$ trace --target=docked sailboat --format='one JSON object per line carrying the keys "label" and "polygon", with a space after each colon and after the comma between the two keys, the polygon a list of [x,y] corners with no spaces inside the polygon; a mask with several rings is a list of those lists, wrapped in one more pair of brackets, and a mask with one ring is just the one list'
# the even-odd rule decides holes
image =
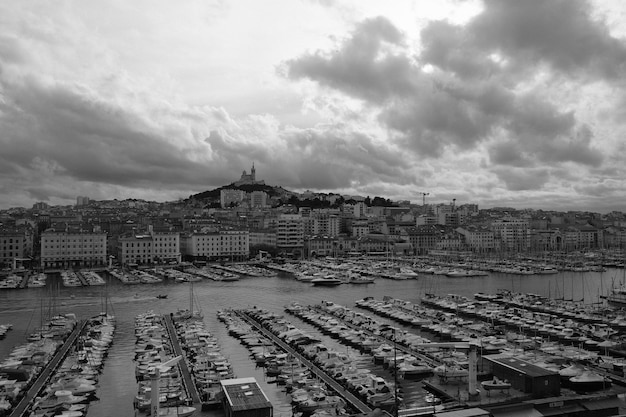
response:
{"label": "docked sailboat", "polygon": [[193,282],[190,280],[190,305],[188,309],[180,309],[174,313],[173,313],[172,317],[174,321],[183,320],[203,320],[204,316],[202,311],[199,307],[196,310],[194,306],[195,298],[193,286]]}

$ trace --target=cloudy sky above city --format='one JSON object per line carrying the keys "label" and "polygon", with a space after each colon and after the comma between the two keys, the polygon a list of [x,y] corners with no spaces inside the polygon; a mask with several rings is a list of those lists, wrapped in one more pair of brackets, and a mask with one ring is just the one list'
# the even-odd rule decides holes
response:
{"label": "cloudy sky above city", "polygon": [[95,199],[134,198],[162,201],[173,200],[233,182],[254,162],[258,179],[290,189],[387,197],[422,202],[422,192],[429,192],[428,202],[478,203],[481,207],[504,206],[597,211],[624,210],[626,199],[626,3],[620,1],[532,0],[443,1],[313,0],[188,0],[181,2],[152,0],[72,1],[45,2],[22,0],[0,2],[0,208],[32,205],[35,201],[69,205],[81,194]]}

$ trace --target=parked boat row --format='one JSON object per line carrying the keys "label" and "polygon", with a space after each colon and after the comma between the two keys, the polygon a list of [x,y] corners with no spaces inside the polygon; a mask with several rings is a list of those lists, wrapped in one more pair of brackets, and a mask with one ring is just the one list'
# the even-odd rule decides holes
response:
{"label": "parked boat row", "polygon": [[138,411],[144,412],[151,410],[152,392],[154,386],[158,389],[158,394],[155,394],[159,405],[159,416],[176,415],[189,401],[181,379],[179,370],[176,365],[168,365],[174,358],[172,345],[162,317],[150,311],[139,315],[135,319],[135,334],[136,338],[135,351],[135,374],[138,385],[138,391],[133,404]]}
{"label": "parked boat row", "polygon": [[143,270],[134,270],[124,271],[120,269],[115,268],[109,270],[108,273],[117,279],[124,284],[129,285],[147,284],[160,283],[164,279],[156,275]]}
{"label": "parked boat row", "polygon": [[233,311],[219,311],[218,316],[226,325],[231,335],[238,338],[251,352],[251,357],[256,361],[257,365],[264,367],[267,377],[274,380],[283,387],[290,397],[293,407],[300,413],[317,416],[328,416],[347,415],[346,404],[342,398],[331,391],[326,384],[314,377],[309,368],[280,348],[242,319]]}
{"label": "parked boat row", "polygon": [[[329,302],[323,302],[321,306],[315,307],[305,307],[295,303],[285,307],[286,311],[319,328],[323,333],[340,340],[345,344],[371,355],[374,362],[380,364],[397,374],[399,378],[410,379],[419,379],[434,373],[434,367],[420,358],[401,350],[396,349],[393,342],[384,336],[391,336],[400,330],[393,329],[388,325],[381,323],[374,324],[374,321],[362,314],[357,314],[346,308]],[[430,341],[414,334],[412,343],[427,343]],[[367,320],[367,327],[363,326],[362,319]],[[405,344],[410,344],[406,339]]]}
{"label": "parked boat row", "polygon": [[91,286],[101,286],[106,284],[106,282],[104,278],[94,271],[91,271],[85,270],[83,271],[79,271],[79,273],[85,281],[86,285]]}
{"label": "parked boat row", "polygon": [[74,329],[77,323],[76,318],[72,313],[54,317],[39,330],[46,335],[17,346],[11,352],[0,364],[0,412],[9,413],[17,404],[35,380],[51,360],[57,350],[64,342]]}
{"label": "parked boat row", "polygon": [[47,276],[45,273],[41,272],[41,273],[34,274],[30,276],[29,276],[27,284],[28,289],[29,288],[38,288],[46,286]]}
{"label": "parked boat row", "polygon": [[185,272],[191,273],[198,276],[216,281],[235,281],[239,280],[239,275],[222,269],[216,268],[206,267],[198,268],[193,267],[185,269]]}
{"label": "parked boat row", "polygon": [[0,340],[5,338],[7,332],[13,328],[13,325],[11,324],[0,324]]}
{"label": "parked boat row", "polygon": [[[301,354],[313,362],[341,384],[350,392],[360,398],[374,408],[383,408],[390,409],[402,403],[402,397],[400,388],[396,389],[394,382],[387,380],[381,376],[368,372],[363,372],[362,359],[361,355],[354,351],[350,352],[338,351],[327,347],[318,339],[297,328],[281,317],[271,313],[257,309],[245,311],[262,324],[266,328],[293,347]],[[345,374],[358,375],[358,378],[349,378],[343,382],[338,379],[338,373]]]}
{"label": "parked boat row", "polygon": [[268,269],[248,264],[230,264],[228,265],[216,265],[215,267],[232,273],[246,276],[257,277],[270,277],[278,275],[275,271]]}
{"label": "parked boat row", "polygon": [[36,400],[31,408],[30,417],[45,417],[53,415],[82,417],[86,415],[89,403],[96,398],[97,383],[109,348],[112,343],[115,329],[115,318],[104,313],[89,320],[75,347],[71,349],[47,384],[45,390]]}
{"label": "parked boat row", "polygon": [[[624,363],[622,359],[614,358],[608,355],[611,344],[605,340],[600,343],[601,335],[607,335],[605,326],[596,327],[586,323],[522,309],[518,307],[508,308],[501,305],[490,306],[486,304],[479,309],[467,309],[469,302],[457,296],[451,300],[450,297],[443,297],[433,304],[443,309],[453,309],[460,314],[491,321],[510,329],[519,330],[520,334],[535,334],[530,345],[523,346],[529,351],[545,353],[543,367],[559,373],[561,377],[561,386],[577,391],[594,391],[611,388],[611,380],[603,374],[607,371],[615,375],[623,376]],[[518,339],[506,338],[513,343]]]}
{"label": "parked boat row", "polygon": [[223,354],[217,339],[205,328],[203,321],[191,319],[181,319],[175,321],[177,336],[186,353],[186,361],[201,401],[203,410],[220,407],[222,399],[222,392],[220,381],[235,378],[230,361]]}
{"label": "parked boat row", "polygon": [[67,287],[79,287],[83,286],[83,284],[82,277],[78,275],[79,274],[73,271],[65,270],[61,272],[61,278],[64,286]]}
{"label": "parked boat row", "polygon": [[10,274],[5,278],[1,280],[0,281],[0,290],[7,289],[14,289],[19,288],[20,285],[22,281],[22,277],[16,274]]}

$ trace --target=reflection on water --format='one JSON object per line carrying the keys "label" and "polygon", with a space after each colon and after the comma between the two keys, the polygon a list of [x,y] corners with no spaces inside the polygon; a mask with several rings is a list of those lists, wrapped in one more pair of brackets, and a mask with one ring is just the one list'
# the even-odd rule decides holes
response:
{"label": "reflection on water", "polygon": [[[308,283],[297,281],[284,273],[276,277],[246,278],[231,282],[202,281],[194,284],[194,293],[204,313],[206,328],[217,336],[222,346],[222,351],[229,356],[237,377],[255,377],[274,405],[276,416],[291,416],[291,409],[288,397],[279,387],[265,379],[263,368],[256,368],[247,351],[239,342],[228,334],[223,324],[217,320],[216,311],[225,308],[246,308],[254,306],[282,313],[283,307],[293,301],[309,305],[328,300],[353,308],[356,300],[369,296],[377,298],[389,296],[417,302],[424,293],[446,294],[451,293],[470,296],[477,292],[493,293],[499,289],[536,293],[593,303],[612,286],[620,283],[625,271],[616,269],[601,273],[581,273],[569,272],[545,276],[512,276],[500,274],[471,278],[448,278],[441,276],[421,276],[416,280],[402,280],[398,281],[379,279],[372,285],[343,285],[331,288],[315,287]],[[98,392],[99,401],[91,404],[89,411],[89,417],[131,416],[135,413],[131,404],[137,389],[134,374],[134,316],[150,309],[163,315],[189,306],[189,285],[170,282],[148,285],[123,286],[119,281],[109,278],[107,287],[62,288],[58,276],[50,276],[46,287],[26,290],[9,290],[0,292],[0,323],[11,323],[15,326],[0,343],[0,358],[4,358],[14,346],[24,342],[26,336],[36,328],[50,312],[73,312],[80,318],[90,317],[106,309],[117,316],[118,327],[100,381]],[[419,383],[403,387],[404,395],[408,402],[416,401]],[[317,330],[289,315],[288,319],[301,328],[319,334]],[[169,294],[167,299],[156,299],[157,294]],[[222,415],[219,411],[199,415]]]}

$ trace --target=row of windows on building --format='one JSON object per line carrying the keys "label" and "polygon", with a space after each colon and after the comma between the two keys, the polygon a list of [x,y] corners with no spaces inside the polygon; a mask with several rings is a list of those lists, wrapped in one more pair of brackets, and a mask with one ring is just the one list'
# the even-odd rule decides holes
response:
{"label": "row of windows on building", "polygon": [[85,242],[102,241],[107,240],[103,238],[95,240],[91,238],[87,239],[50,239],[45,237],[41,240],[44,242],[59,243],[76,243]]}
{"label": "row of windows on building", "polygon": [[[177,245],[175,242],[173,243],[162,244],[160,243],[156,244],[155,242],[154,246],[157,247],[176,247]],[[139,243],[138,241],[137,246],[137,247],[141,247],[152,246],[152,242],[143,242]],[[125,242],[125,247],[128,248],[133,248],[135,247],[135,243],[133,242]]]}

